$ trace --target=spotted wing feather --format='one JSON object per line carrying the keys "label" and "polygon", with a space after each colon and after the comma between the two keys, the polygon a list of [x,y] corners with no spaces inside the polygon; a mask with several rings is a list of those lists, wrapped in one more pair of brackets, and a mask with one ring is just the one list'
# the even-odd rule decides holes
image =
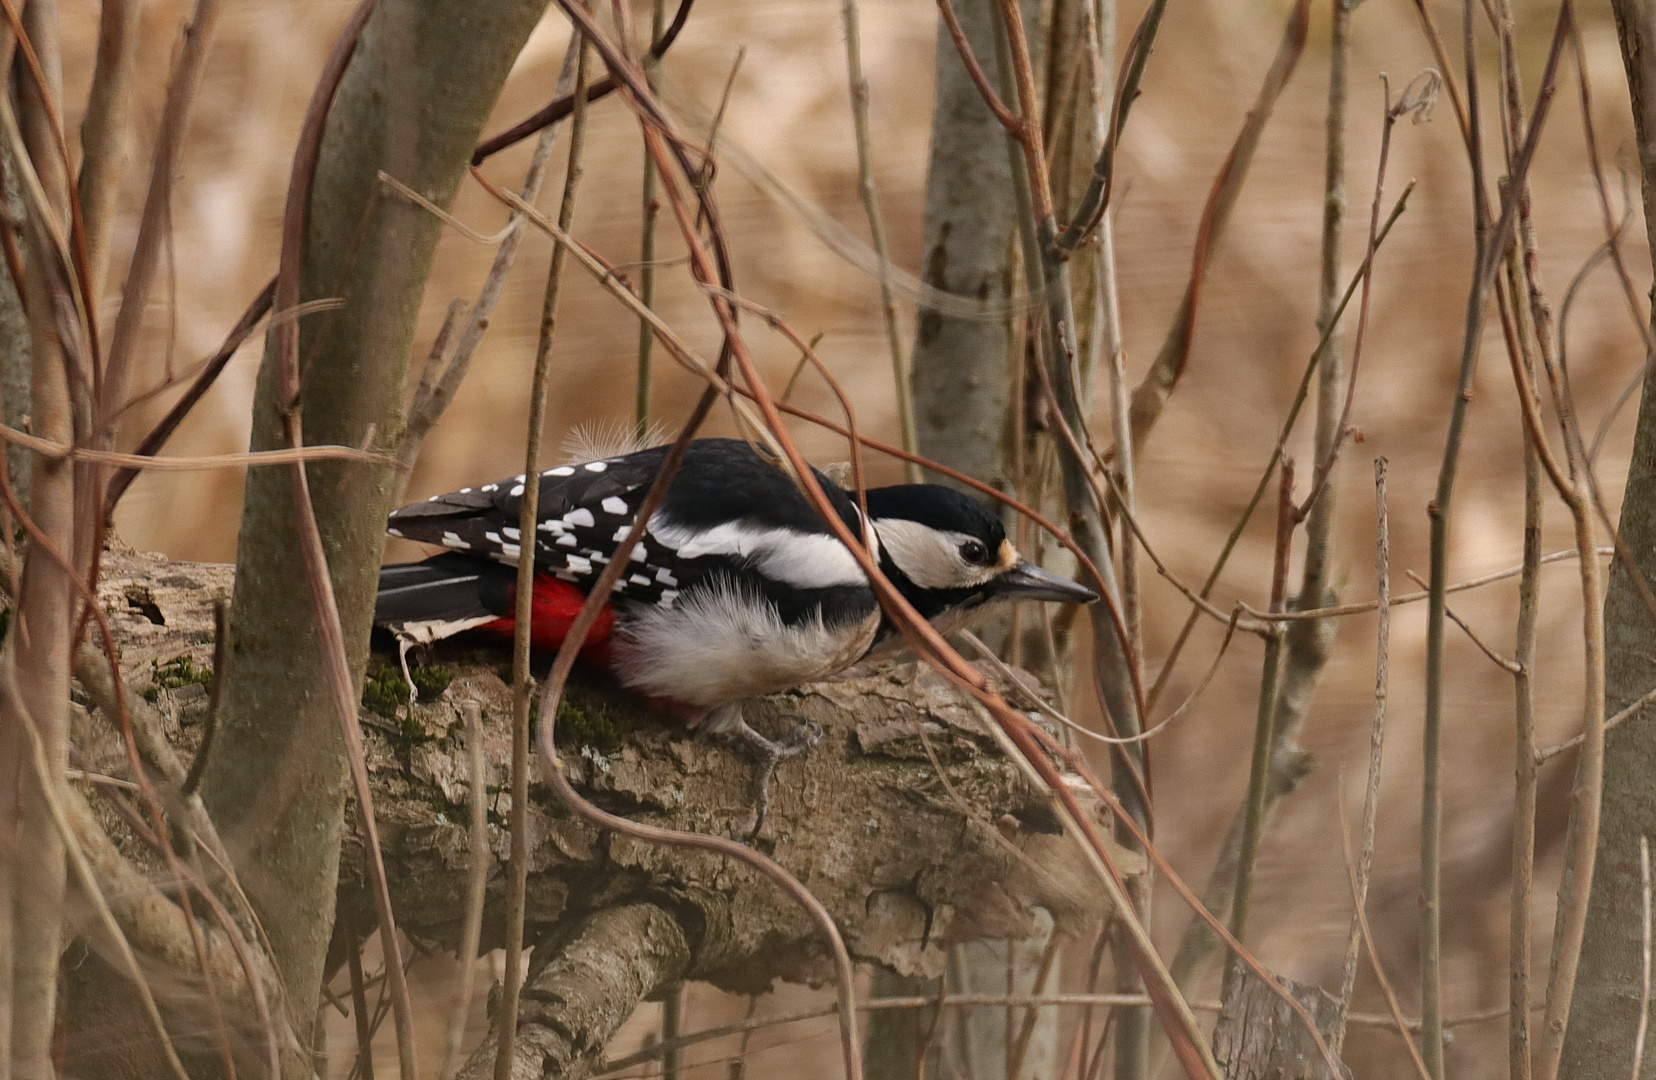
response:
{"label": "spotted wing feather", "polygon": [[[630,566],[616,586],[620,599],[671,609],[684,591],[754,562],[752,538],[788,534],[810,539],[833,565],[825,583],[796,572],[760,586],[789,622],[817,611],[829,617],[846,604],[860,612],[872,602],[865,583],[845,572],[846,553],[786,475],[739,440],[705,439],[692,444],[659,511],[631,553]],[[537,567],[584,589],[596,581],[617,545],[631,533],[639,509],[669,450],[658,447],[619,457],[549,469],[540,474],[534,552]],[[395,512],[388,523],[391,535],[445,547],[456,553],[516,566],[524,546],[518,527],[524,477],[433,497]],[[856,509],[838,486],[818,476],[846,523],[856,529]],[[711,535],[725,538],[724,544],[693,541]]]}

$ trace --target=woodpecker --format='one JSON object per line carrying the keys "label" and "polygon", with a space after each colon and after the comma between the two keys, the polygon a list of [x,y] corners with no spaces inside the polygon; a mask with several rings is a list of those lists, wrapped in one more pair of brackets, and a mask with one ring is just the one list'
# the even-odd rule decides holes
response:
{"label": "woodpecker", "polygon": [[[832,676],[900,637],[879,606],[861,567],[783,470],[743,440],[708,438],[692,442],[658,509],[646,522],[624,572],[581,649],[581,661],[609,672],[623,687],[702,730],[735,736],[760,758],[760,824],[763,820],[763,784],[776,762],[815,743],[821,728],[804,724],[778,744],[757,735],[740,719],[743,700]],[[537,651],[557,650],[615,548],[637,528],[636,514],[669,451],[665,446],[547,469],[538,475],[538,520],[531,538],[518,531],[525,476],[431,497],[391,514],[388,534],[448,549],[430,559],[382,568],[375,618],[407,647],[469,631],[509,640],[515,631],[516,567],[527,549],[536,564],[529,639]],[[876,552],[881,570],[925,618],[947,631],[993,601],[1023,599],[1090,603],[1096,592],[1022,560],[995,517],[967,495],[939,485],[914,484],[868,489],[866,523],[852,495],[818,471],[815,477],[844,525]]]}

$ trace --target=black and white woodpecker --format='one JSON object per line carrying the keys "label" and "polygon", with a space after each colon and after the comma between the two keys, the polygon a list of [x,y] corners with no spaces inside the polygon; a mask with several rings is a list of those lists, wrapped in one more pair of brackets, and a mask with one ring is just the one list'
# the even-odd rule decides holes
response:
{"label": "black and white woodpecker", "polygon": [[[581,650],[583,663],[608,671],[622,686],[701,730],[737,736],[760,756],[762,780],[777,761],[814,743],[821,730],[809,725],[777,744],[757,734],[742,721],[742,701],[834,675],[897,638],[860,566],[786,474],[744,441],[710,438],[693,441],[660,506],[647,522],[623,574]],[[667,455],[666,446],[546,470],[539,475],[538,525],[529,539],[518,532],[525,476],[433,497],[392,513],[389,535],[449,549],[429,559],[382,568],[375,619],[405,643],[426,643],[469,630],[509,639],[515,630],[516,567],[527,549],[536,562],[530,637],[536,651],[557,650],[615,547],[636,528],[636,513]],[[940,485],[916,484],[867,489],[868,528],[852,495],[818,471],[816,478],[850,532],[871,539],[882,571],[923,616],[946,631],[989,603],[1002,600],[1095,601],[1093,590],[1032,565],[1019,556],[998,520],[970,497]]]}

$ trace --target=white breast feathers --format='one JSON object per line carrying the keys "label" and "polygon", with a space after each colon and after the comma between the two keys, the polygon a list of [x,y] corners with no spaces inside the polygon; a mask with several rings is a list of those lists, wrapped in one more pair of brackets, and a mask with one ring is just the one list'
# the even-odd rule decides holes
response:
{"label": "white breast feathers", "polygon": [[869,648],[880,620],[877,608],[861,620],[830,626],[820,616],[787,626],[763,597],[721,578],[681,598],[672,609],[646,608],[631,614],[615,638],[614,668],[621,683],[638,693],[709,707],[830,677],[858,660]]}

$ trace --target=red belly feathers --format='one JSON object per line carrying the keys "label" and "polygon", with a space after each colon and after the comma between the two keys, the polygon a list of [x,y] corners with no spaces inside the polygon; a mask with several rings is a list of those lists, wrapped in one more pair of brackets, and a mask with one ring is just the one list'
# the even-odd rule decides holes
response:
{"label": "red belly feathers", "polygon": [[[553,653],[562,645],[586,600],[586,595],[573,585],[546,574],[537,574],[533,585],[530,638],[532,648],[538,652]],[[612,605],[605,604],[587,636],[578,657],[587,664],[607,669],[610,663],[611,636],[616,622],[616,614]],[[476,628],[480,632],[508,639],[515,635],[515,617],[505,616]],[[510,592],[515,606],[515,588]]]}

